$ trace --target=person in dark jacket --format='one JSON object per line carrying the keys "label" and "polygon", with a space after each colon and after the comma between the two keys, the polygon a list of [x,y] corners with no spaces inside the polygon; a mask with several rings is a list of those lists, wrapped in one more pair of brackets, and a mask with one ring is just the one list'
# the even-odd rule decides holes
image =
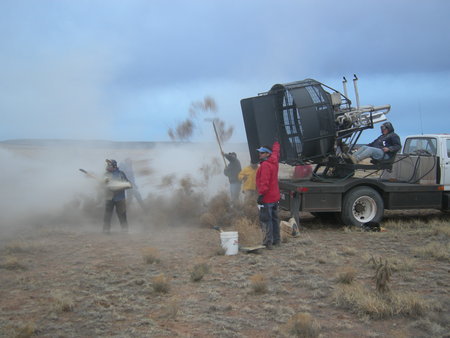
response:
{"label": "person in dark jacket", "polygon": [[256,174],[256,185],[259,196],[257,201],[260,209],[260,218],[261,226],[264,232],[263,246],[264,244],[268,250],[272,249],[273,245],[280,245],[280,230],[278,212],[278,203],[280,198],[280,194],[278,182],[279,158],[280,152],[280,144],[276,141],[274,143],[272,148],[265,146],[260,147],[257,151],[259,152],[260,165]]}
{"label": "person in dark jacket", "polygon": [[394,131],[393,125],[389,122],[386,122],[381,125],[381,129],[382,135],[369,144],[358,149],[356,152],[349,156],[352,162],[356,164],[363,160],[363,159],[371,157],[372,159],[379,160],[386,160],[390,158],[396,154],[401,148],[401,143],[400,138]]}
{"label": "person in dark jacket", "polygon": [[124,173],[119,169],[115,160],[110,160],[106,159],[106,171],[104,176],[105,188],[105,208],[103,230],[104,233],[110,233],[111,221],[113,210],[115,209],[123,232],[128,232],[128,227],[126,209],[125,190],[131,188],[131,184]]}
{"label": "person in dark jacket", "polygon": [[223,153],[223,155],[229,162],[229,163],[224,170],[224,174],[228,177],[230,185],[230,193],[232,201],[238,201],[241,187],[241,182],[238,177],[241,170],[241,166],[240,162],[237,157],[236,153],[232,152],[227,154]]}

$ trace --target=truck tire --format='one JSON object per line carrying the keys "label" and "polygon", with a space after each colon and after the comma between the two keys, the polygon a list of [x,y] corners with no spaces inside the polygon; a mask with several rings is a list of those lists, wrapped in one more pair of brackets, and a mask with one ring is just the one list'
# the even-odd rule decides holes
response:
{"label": "truck tire", "polygon": [[343,201],[341,216],[344,225],[361,226],[369,222],[381,222],[384,211],[384,204],[382,198],[376,190],[368,187],[356,187],[345,194]]}

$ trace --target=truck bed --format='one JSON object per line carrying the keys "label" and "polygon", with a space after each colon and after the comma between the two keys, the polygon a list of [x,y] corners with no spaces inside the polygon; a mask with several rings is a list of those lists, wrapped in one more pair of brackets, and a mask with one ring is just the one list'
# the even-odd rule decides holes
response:
{"label": "truck bed", "polygon": [[308,180],[297,180],[281,179],[279,182],[281,197],[280,203],[281,207],[288,210],[291,206],[292,198],[297,194],[300,198],[300,210],[312,212],[326,212],[341,211],[342,201],[342,196],[351,189],[361,186],[370,187],[377,191],[383,199],[385,209],[402,209],[435,208],[440,209],[442,205],[442,193],[440,190],[441,186],[436,184],[429,184],[425,185],[408,183],[394,182],[384,180],[364,178],[349,178],[344,180],[340,179],[333,180],[328,179],[324,182]]}

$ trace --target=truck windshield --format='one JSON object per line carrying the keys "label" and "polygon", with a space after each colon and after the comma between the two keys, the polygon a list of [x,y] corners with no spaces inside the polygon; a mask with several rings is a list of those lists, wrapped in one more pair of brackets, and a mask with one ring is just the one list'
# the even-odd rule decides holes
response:
{"label": "truck windshield", "polygon": [[424,155],[436,155],[437,147],[437,142],[435,138],[408,138],[405,143],[403,154]]}

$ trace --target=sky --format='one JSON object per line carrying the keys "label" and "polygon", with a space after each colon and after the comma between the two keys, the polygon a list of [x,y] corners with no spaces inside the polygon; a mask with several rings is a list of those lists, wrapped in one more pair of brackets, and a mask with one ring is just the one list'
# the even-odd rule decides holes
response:
{"label": "sky", "polygon": [[[218,116],[235,130],[230,142],[246,142],[240,100],[268,90],[275,84],[313,78],[341,91],[343,75],[350,79],[357,73],[361,104],[392,105],[388,117],[401,137],[411,134],[450,132],[450,19],[450,1],[444,0],[219,0],[38,0],[1,0],[0,5],[0,141],[26,138],[131,141],[169,141],[168,131],[187,118],[190,105],[210,95],[218,105]],[[199,120],[195,140],[213,139],[211,124]],[[378,128],[364,132],[361,141],[370,141],[380,133]],[[349,86],[350,99],[354,100],[353,89]]]}

